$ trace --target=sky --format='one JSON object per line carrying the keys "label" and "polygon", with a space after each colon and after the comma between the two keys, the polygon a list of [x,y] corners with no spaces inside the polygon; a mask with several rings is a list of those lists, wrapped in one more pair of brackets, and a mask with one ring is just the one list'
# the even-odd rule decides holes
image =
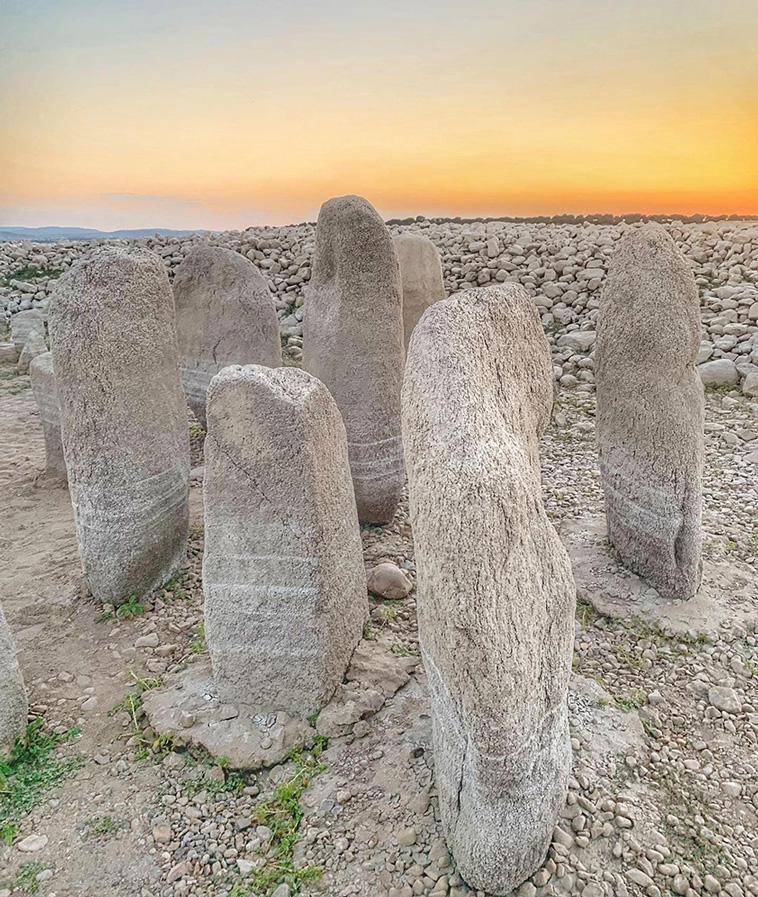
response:
{"label": "sky", "polygon": [[0,0],[0,225],[223,229],[314,220],[323,200],[347,193],[364,194],[386,217],[414,215],[522,215],[603,212],[758,213],[758,0],[278,0]]}

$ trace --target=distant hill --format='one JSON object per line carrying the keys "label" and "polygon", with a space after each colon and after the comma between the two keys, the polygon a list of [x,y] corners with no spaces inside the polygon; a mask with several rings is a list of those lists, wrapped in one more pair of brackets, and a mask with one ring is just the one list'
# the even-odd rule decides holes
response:
{"label": "distant hill", "polygon": [[185,236],[204,231],[192,230],[178,230],[163,228],[128,229],[106,232],[90,228],[50,226],[46,227],[28,227],[6,226],[0,225],[0,241],[19,240],[27,240],[41,242],[60,240],[122,239],[128,239],[151,236],[157,233],[169,236]]}

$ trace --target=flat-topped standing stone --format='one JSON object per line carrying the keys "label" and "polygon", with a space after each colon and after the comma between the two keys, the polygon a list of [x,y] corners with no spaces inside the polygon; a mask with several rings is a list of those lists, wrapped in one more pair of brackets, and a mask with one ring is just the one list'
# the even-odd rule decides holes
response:
{"label": "flat-topped standing stone", "polygon": [[31,384],[41,420],[45,442],[46,462],[47,471],[57,476],[67,477],[61,435],[60,409],[52,353],[47,352],[32,359],[30,367]]}
{"label": "flat-topped standing stone", "polygon": [[23,734],[27,725],[28,702],[21,672],[16,656],[15,645],[1,605],[0,606],[0,758],[9,754],[15,739]]}
{"label": "flat-topped standing stone", "polygon": [[29,335],[23,348],[20,354],[17,367],[20,374],[24,374],[28,373],[31,362],[39,356],[48,352],[48,348],[43,334],[36,330],[32,330]]}
{"label": "flat-topped standing stone", "polygon": [[445,297],[445,290],[439,252],[433,243],[424,235],[411,232],[405,232],[392,237],[398,257],[401,273],[405,347],[407,351],[412,331],[428,306]]}
{"label": "flat-topped standing stone", "polygon": [[20,353],[23,349],[31,333],[36,330],[44,339],[45,328],[42,313],[36,309],[30,309],[16,313],[12,316],[10,321],[11,339],[14,344]]}
{"label": "flat-topped standing stone", "polygon": [[189,448],[186,404],[179,379],[173,296],[161,258],[144,248],[110,246],[98,249],[60,278],[50,313],[53,358],[61,413],[62,438],[84,574],[93,593],[100,600],[119,603],[132,595],[143,596],[166,580],[185,560],[188,529]]}
{"label": "flat-topped standing stone", "polygon": [[294,368],[271,369],[259,366],[229,366],[213,378],[208,394],[208,434],[205,445],[205,550],[203,571],[206,633],[219,699],[267,711],[282,711],[304,718],[327,703],[343,676],[368,614],[366,579],[343,423],[335,403],[325,386],[309,374]]}
{"label": "flat-topped standing stone", "polygon": [[281,342],[276,308],[265,279],[256,266],[240,254],[220,247],[202,246],[191,251],[178,267],[173,283],[176,311],[176,324],[182,381],[189,405],[200,422],[206,426],[206,394],[211,378],[224,367],[231,364],[257,364],[273,367],[281,366]]}
{"label": "flat-topped standing stone", "polygon": [[353,482],[360,521],[380,523],[393,519],[404,483],[400,418],[400,398],[404,360],[401,286],[399,265],[390,234],[376,210],[362,197],[348,196],[328,200],[322,207],[318,219],[311,282],[307,293],[302,367],[320,379],[334,396],[345,423]]}
{"label": "flat-topped standing stone", "polygon": [[613,257],[603,289],[598,320],[596,356],[597,432],[601,478],[604,491],[608,535],[622,562],[668,599],[690,599],[697,591],[701,578],[701,521],[704,409],[703,387],[694,364],[700,347],[701,328],[698,293],[690,267],[664,229],[658,224],[649,224],[624,235]]}
{"label": "flat-topped standing stone", "polygon": [[458,293],[429,307],[417,326],[410,344],[403,390],[403,432],[418,575],[417,595],[420,642],[432,699],[435,770],[444,833],[461,874],[472,887],[500,896],[511,892],[539,867],[548,849],[555,823],[566,797],[571,761],[567,711],[567,691],[573,653],[575,592],[569,560],[542,506],[538,438],[549,422],[553,399],[553,374],[549,348],[532,301],[522,286],[506,285]]}

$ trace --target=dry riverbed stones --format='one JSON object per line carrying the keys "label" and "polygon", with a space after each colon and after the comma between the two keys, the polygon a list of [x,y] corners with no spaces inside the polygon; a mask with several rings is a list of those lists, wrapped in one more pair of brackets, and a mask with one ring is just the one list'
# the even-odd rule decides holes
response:
{"label": "dry riverbed stones", "polygon": [[257,364],[273,367],[281,366],[281,344],[276,309],[265,279],[256,266],[238,253],[222,247],[202,246],[192,250],[178,267],[173,284],[182,381],[189,405],[197,418],[204,426],[206,421],[206,394],[211,378],[224,367],[231,364]]}
{"label": "dry riverbed stones", "polygon": [[50,314],[53,358],[61,412],[62,437],[84,575],[95,598],[118,605],[132,595],[141,597],[162,583],[185,561],[188,526],[189,450],[186,407],[179,378],[173,297],[164,266],[156,255],[143,248],[109,246],[95,251],[60,280]]}
{"label": "dry riverbed stones", "polygon": [[701,581],[701,524],[704,408],[703,387],[694,364],[700,347],[699,297],[690,267],[662,226],[650,224],[626,234],[615,252],[603,290],[598,325],[597,354],[597,426],[599,459],[609,537],[623,563],[653,586],[666,599],[691,599]]}
{"label": "dry riverbed stones", "polygon": [[230,366],[214,377],[208,395],[208,436],[206,440],[204,589],[207,639],[219,698],[225,701],[252,706],[260,712],[282,711],[305,718],[325,705],[342,679],[369,612],[360,536],[348,461],[345,430],[336,405],[326,388],[312,376],[295,368],[270,369],[259,366]]}
{"label": "dry riverbed stones", "polygon": [[400,395],[404,365],[402,296],[399,265],[391,237],[379,214],[366,200],[356,195],[331,199],[322,206],[318,219],[312,276],[308,293],[305,323],[303,367],[326,385],[337,403],[346,427],[350,464],[360,521],[384,524],[393,518],[404,484],[400,413]]}
{"label": "dry riverbed stones", "polygon": [[411,341],[403,391],[403,429],[418,577],[419,637],[432,700],[436,781],[445,836],[463,878],[473,887],[498,895],[507,894],[540,867],[567,792],[570,758],[566,699],[573,647],[575,593],[570,562],[542,506],[538,439],[550,420],[553,397],[549,348],[528,295],[516,285],[470,290],[437,303],[422,316]]}

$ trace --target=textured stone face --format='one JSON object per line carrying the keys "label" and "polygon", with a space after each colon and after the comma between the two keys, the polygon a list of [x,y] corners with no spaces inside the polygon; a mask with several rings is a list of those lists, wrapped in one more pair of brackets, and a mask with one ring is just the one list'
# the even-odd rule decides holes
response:
{"label": "textured stone face", "polygon": [[48,351],[44,336],[43,334],[36,330],[32,330],[29,335],[19,357],[18,366],[19,373],[24,374],[28,372],[31,362],[36,358]]}
{"label": "textured stone face", "polygon": [[569,560],[542,506],[538,438],[549,422],[553,398],[553,376],[549,348],[529,295],[520,286],[508,285],[461,292],[430,307],[416,327],[410,346],[403,390],[403,431],[417,567],[418,617],[422,654],[432,696],[435,773],[445,834],[462,876],[472,887],[499,895],[508,894],[537,869],[546,854],[560,809],[564,806],[571,760],[566,699],[573,652],[575,592]]}
{"label": "textured stone face", "polygon": [[31,384],[41,420],[45,442],[46,462],[47,471],[58,476],[67,477],[61,437],[61,429],[60,410],[52,353],[47,352],[33,359],[30,366]]}
{"label": "textured stone face", "polygon": [[6,756],[10,751],[16,738],[23,734],[27,725],[28,704],[27,697],[21,673],[16,656],[15,646],[1,604],[0,607],[0,757]]}
{"label": "textured stone face", "polygon": [[182,381],[189,405],[200,422],[206,426],[206,394],[211,378],[224,367],[231,364],[257,364],[273,367],[281,366],[281,343],[276,309],[265,279],[256,266],[237,252],[218,247],[203,246],[193,249],[178,267],[173,285],[176,310],[176,324]]}
{"label": "textured stone face", "polygon": [[694,364],[700,347],[699,298],[692,271],[665,230],[657,224],[648,224],[625,235],[614,255],[602,293],[596,352],[597,426],[599,458],[609,537],[624,564],[669,599],[689,599],[697,592],[701,577],[701,523],[704,403],[703,388]]}
{"label": "textured stone face", "polygon": [[341,681],[368,614],[366,582],[361,541],[348,460],[345,431],[337,406],[325,386],[308,374],[295,368],[271,369],[259,366],[230,366],[213,378],[208,394],[208,434],[205,445],[205,551],[203,573],[207,640],[220,699],[269,711],[284,711],[304,718],[324,705]]}
{"label": "textured stone face", "polygon": [[166,272],[159,257],[146,249],[113,247],[100,248],[60,279],[50,314],[53,356],[61,414],[62,439],[84,573],[95,598],[119,603],[132,595],[143,596],[166,580],[185,561],[188,526],[189,449],[186,405],[179,378],[173,300]]}
{"label": "textured stone face", "polygon": [[41,312],[36,309],[30,309],[16,313],[11,318],[10,324],[11,334],[11,340],[21,353],[31,333],[35,331],[44,337],[44,320]]}
{"label": "textured stone face", "polygon": [[393,242],[397,253],[401,271],[403,314],[405,347],[407,351],[412,331],[427,307],[446,296],[439,253],[433,243],[423,235],[411,232],[393,235]]}
{"label": "textured stone face", "polygon": [[326,385],[336,401],[346,426],[350,463],[359,517],[362,521],[380,523],[392,520],[404,485],[400,416],[400,398],[404,359],[401,287],[399,266],[390,234],[376,210],[362,197],[346,196],[330,200],[322,206],[318,220],[315,251],[305,317],[303,367]]}

